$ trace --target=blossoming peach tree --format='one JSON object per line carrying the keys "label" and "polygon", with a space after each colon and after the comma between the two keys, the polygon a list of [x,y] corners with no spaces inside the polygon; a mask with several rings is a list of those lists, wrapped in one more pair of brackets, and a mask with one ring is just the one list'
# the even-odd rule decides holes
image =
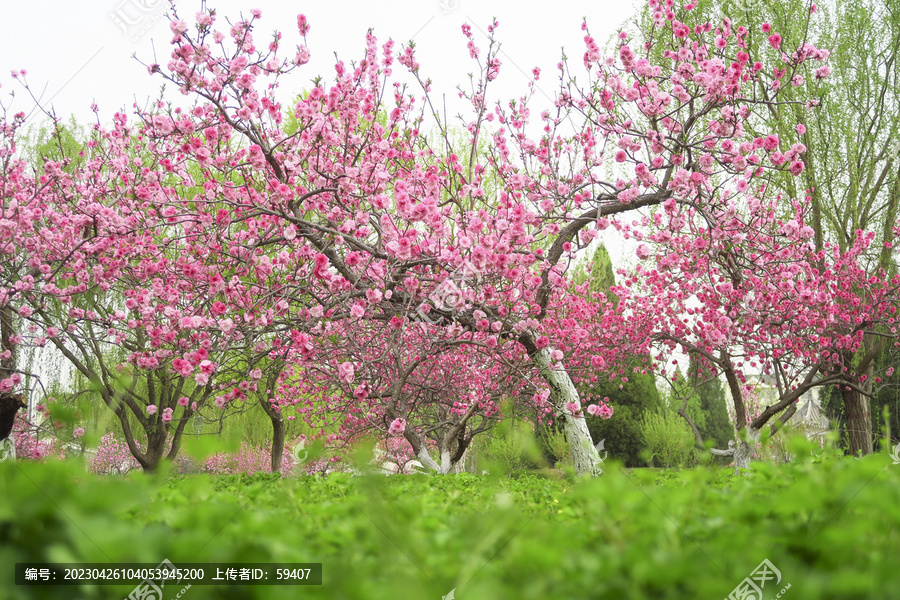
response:
{"label": "blossoming peach tree", "polygon": [[[560,87],[535,124],[531,115],[534,87],[509,104],[490,104],[488,93],[501,67],[493,22],[484,55],[468,25],[462,28],[477,75],[461,97],[472,111],[461,123],[466,139],[458,143],[432,103],[432,91],[410,46],[398,50],[368,34],[364,54],[357,64],[336,63],[333,84],[316,83],[288,104],[279,90],[309,60],[306,45],[289,45],[279,32],[257,46],[258,10],[220,30],[214,9],[197,15],[193,26],[173,15],[171,60],[146,67],[194,102],[188,109],[161,101],[129,125],[124,114],[97,140],[96,163],[75,175],[47,164],[40,178],[28,178],[19,162],[15,190],[5,184],[3,242],[13,257],[26,240],[41,247],[29,280],[4,282],[2,302],[54,340],[73,362],[86,365],[68,346],[97,346],[102,338],[127,350],[126,374],[147,373],[146,389],[163,395],[128,406],[131,390],[120,399],[149,431],[182,422],[193,408],[217,395],[222,362],[250,365],[238,347],[291,365],[265,393],[272,407],[305,402],[307,412],[337,420],[342,436],[351,437],[368,428],[405,437],[425,465],[446,473],[477,430],[499,416],[495,395],[525,396],[563,420],[579,474],[599,474],[601,464],[585,423],[575,381],[594,377],[619,359],[608,324],[631,327],[608,303],[585,304],[566,275],[582,249],[625,214],[662,205],[670,212],[694,208],[714,216],[761,177],[768,147],[746,137],[743,123],[779,100],[777,93],[762,101],[752,91],[761,79],[776,88],[788,74],[780,65],[786,40],[761,57],[748,55],[745,26],[692,21],[692,7],[650,0],[655,19],[635,41],[621,33],[614,57],[605,58],[584,24],[583,74],[577,80],[567,60],[559,63]],[[22,212],[22,193],[33,202],[75,202],[64,243],[46,245],[40,236],[16,228],[14,219],[36,220]],[[98,300],[104,309],[49,310],[46,297],[64,305],[75,294]],[[826,58],[807,43],[799,43],[789,68]],[[421,97],[411,92],[393,72],[398,62],[421,87]],[[801,151],[777,167],[802,171]],[[97,368],[111,376],[117,372],[94,352]],[[585,410],[607,417],[612,409],[600,402]],[[474,275],[448,295],[460,271]],[[310,26],[301,14],[296,24],[302,38]],[[17,385],[7,373],[2,385]]]}
{"label": "blossoming peach tree", "polygon": [[[138,127],[130,127],[124,114],[117,113],[110,131],[98,125],[78,157],[64,156],[30,169],[12,154],[6,157],[3,231],[5,248],[4,276],[10,280],[2,292],[10,326],[20,331],[8,336],[3,357],[13,362],[18,347],[53,345],[89,381],[92,390],[117,416],[129,448],[144,469],[154,469],[162,457],[176,458],[186,423],[201,406],[240,397],[257,389],[261,373],[252,367],[269,349],[261,350],[257,338],[272,329],[276,307],[266,286],[271,264],[250,257],[240,243],[243,230],[255,227],[254,220],[233,222],[213,206],[173,202],[192,178],[189,172],[154,154],[153,144]],[[23,373],[11,372],[0,383],[5,394],[21,383]],[[241,379],[234,381],[235,363],[252,366],[240,369]]]}
{"label": "blossoming peach tree", "polygon": [[[844,252],[828,243],[818,252],[811,241],[812,230],[805,222],[805,202],[793,201],[791,219],[777,218],[781,198],[765,198],[765,186],[761,186],[743,202],[733,202],[711,215],[699,206],[681,210],[674,204],[666,204],[651,229],[636,233],[643,241],[637,246],[638,268],[618,291],[623,300],[619,307],[633,316],[632,322],[643,330],[641,349],[655,352],[657,372],[665,377],[677,377],[677,368],[667,370],[666,360],[677,351],[698,357],[713,376],[725,376],[730,393],[739,437],[734,451],[736,468],[745,468],[763,427],[778,416],[773,428],[776,432],[794,414],[799,398],[814,387],[828,385],[855,385],[842,360],[843,352],[857,353],[865,335],[894,326],[899,278],[885,273],[868,273],[863,258],[873,236],[859,231],[851,248]],[[752,392],[749,380],[759,374],[774,384],[776,401],[750,416],[744,399]],[[681,414],[689,421],[700,445],[699,433],[682,407]]]}

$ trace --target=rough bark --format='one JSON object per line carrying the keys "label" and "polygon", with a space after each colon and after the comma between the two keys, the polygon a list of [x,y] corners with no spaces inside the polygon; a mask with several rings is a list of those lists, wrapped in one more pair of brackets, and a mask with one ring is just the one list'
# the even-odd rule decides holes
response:
{"label": "rough bark", "polygon": [[[271,472],[281,472],[283,465],[283,458],[286,432],[284,418],[280,410],[268,400],[268,394],[259,400],[260,405],[271,421],[273,433],[270,457],[270,464]],[[284,363],[279,362],[268,367],[268,372],[265,383],[264,390],[275,390],[284,368]]]}
{"label": "rough bark", "polygon": [[577,408],[581,408],[579,395],[570,376],[567,371],[553,368],[549,347],[530,353],[532,360],[549,386],[551,393],[551,402],[558,413],[562,414],[565,420],[565,431],[574,460],[575,469],[579,476],[597,476],[602,474],[601,459],[592,441],[585,419],[577,417],[566,408],[567,403],[574,403]]}
{"label": "rough bark", "polygon": [[164,454],[165,448],[165,436],[157,433],[151,433],[148,437],[148,447],[146,452],[136,457],[139,463],[145,472],[151,473],[156,472]]}
{"label": "rough bark", "polygon": [[270,464],[271,468],[271,472],[281,472],[283,465],[283,456],[285,444],[285,427],[283,417],[280,411],[276,410],[267,400],[261,400],[260,403],[263,409],[272,422],[273,434],[271,450],[271,459]]}
{"label": "rough bark", "polygon": [[419,461],[424,467],[437,473],[442,473],[441,466],[432,458],[423,444],[420,445],[416,454]]}
{"label": "rough bark", "polygon": [[846,411],[846,421],[849,451],[852,456],[867,455],[873,453],[873,435],[870,402],[869,397],[856,388],[849,389],[845,386],[840,386],[842,397]]}
{"label": "rough bark", "polygon": [[440,474],[460,473],[462,469],[463,462],[459,460],[454,460],[455,456],[448,450],[442,450],[440,453],[440,463],[434,460],[428,452],[423,443],[416,454],[418,460],[425,468]]}
{"label": "rough bark", "polygon": [[465,472],[465,468],[466,460],[468,453],[468,446],[461,452],[454,456],[452,460],[452,465],[449,472],[453,474],[457,474]]}
{"label": "rough bark", "polygon": [[285,444],[285,428],[283,419],[272,420],[273,428],[273,436],[271,454],[271,472],[281,472],[283,465],[283,456]]}

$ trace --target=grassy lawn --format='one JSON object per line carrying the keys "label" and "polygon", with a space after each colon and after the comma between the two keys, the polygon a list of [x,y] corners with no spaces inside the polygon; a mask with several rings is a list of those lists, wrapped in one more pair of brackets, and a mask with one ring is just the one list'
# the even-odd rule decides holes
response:
{"label": "grassy lawn", "polygon": [[[500,480],[484,476],[345,476],[280,478],[276,475],[100,478],[85,474],[80,464],[50,463],[0,463],[0,598],[127,598],[135,585],[31,587],[14,584],[13,565],[18,562],[161,563],[322,563],[322,586],[190,586],[181,598],[276,598],[379,599],[452,597],[461,599],[672,598],[725,598],[767,558],[781,576],[765,582],[763,598],[817,598],[899,598],[900,468],[882,453],[861,460],[827,458],[785,465],[755,464],[750,476],[733,476],[729,470],[705,468],[678,471],[626,470],[609,463],[603,477],[586,481],[530,475]],[[174,598],[183,588],[167,585],[163,599]]]}

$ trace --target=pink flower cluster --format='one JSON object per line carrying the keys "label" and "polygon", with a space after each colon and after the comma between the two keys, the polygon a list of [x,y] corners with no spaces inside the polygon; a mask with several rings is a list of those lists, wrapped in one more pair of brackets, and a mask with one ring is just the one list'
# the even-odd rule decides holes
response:
{"label": "pink flower cluster", "polygon": [[[208,457],[200,468],[201,472],[207,473],[224,474],[271,472],[271,458],[270,447],[253,445],[243,442],[237,452],[231,453],[219,453]],[[293,470],[295,460],[286,446],[282,459],[282,473],[287,474]]]}
{"label": "pink flower cluster", "polygon": [[140,465],[133,456],[126,443],[118,440],[113,432],[109,432],[102,437],[99,445],[89,463],[89,471],[104,475],[121,475],[135,469],[139,469]]}

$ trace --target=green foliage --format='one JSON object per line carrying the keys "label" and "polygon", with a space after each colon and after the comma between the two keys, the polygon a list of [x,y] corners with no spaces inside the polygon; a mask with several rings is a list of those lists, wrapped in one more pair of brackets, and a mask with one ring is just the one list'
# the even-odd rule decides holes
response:
{"label": "green foliage", "polygon": [[475,451],[477,458],[477,470],[488,470],[492,474],[510,477],[516,472],[528,469],[533,469],[543,465],[543,458],[534,431],[528,422],[505,419],[490,435],[480,436],[475,440]]}
{"label": "green foliage", "polygon": [[48,120],[36,125],[29,126],[25,135],[21,142],[22,155],[28,164],[33,166],[38,173],[42,173],[45,160],[58,161],[67,171],[74,172],[83,162],[86,138],[85,128],[78,124],[73,114],[69,120],[68,124],[61,122],[55,125]]}
{"label": "green foliage", "polygon": [[728,416],[727,405],[728,400],[721,380],[717,378],[710,379],[704,371],[697,357],[693,355],[690,360],[688,381],[694,392],[687,411],[697,426],[704,442],[712,442],[716,448],[725,449],[729,441],[733,440],[735,433],[734,428]]}
{"label": "green foliage", "polygon": [[571,449],[567,436],[561,423],[558,420],[554,425],[539,427],[536,432],[536,436],[544,459],[551,465],[567,467],[572,464],[573,460]]}
{"label": "green foliage", "polygon": [[589,282],[589,292],[592,298],[596,298],[600,294],[604,294],[616,308],[619,301],[617,296],[609,292],[610,288],[615,285],[615,274],[610,255],[602,242],[597,248],[588,264],[579,266],[573,269],[572,279],[578,285]]}
{"label": "green foliage", "polygon": [[[618,379],[610,381],[605,373],[597,375],[603,380],[589,387],[583,386],[579,391],[583,397],[589,395],[595,398],[609,397],[609,403],[614,409],[614,415],[609,419],[586,416],[588,428],[594,442],[605,440],[605,448],[610,458],[621,461],[626,467],[638,467],[646,464],[641,457],[644,446],[641,430],[641,419],[646,412],[658,409],[663,405],[652,374],[628,373],[628,382]],[[589,264],[576,269],[573,278],[578,284],[589,283],[589,293],[593,297],[603,294],[614,306],[618,306],[618,299],[609,289],[616,284],[610,255],[602,243],[594,253]],[[649,361],[649,357],[633,357],[634,364],[644,364]]]}
{"label": "green foliage", "polygon": [[609,419],[586,416],[588,428],[595,443],[605,439],[605,450],[609,452],[609,457],[620,461],[627,467],[645,466],[646,462],[640,457],[646,445],[643,435],[641,422],[645,415],[661,408],[662,404],[652,376],[636,374],[629,378],[628,382],[621,384],[617,381],[600,384],[589,391],[597,397],[610,397],[609,403],[614,409],[614,415]]}
{"label": "green foliage", "polygon": [[649,413],[644,416],[642,431],[648,452],[656,465],[667,468],[689,466],[695,459],[695,439],[687,423],[676,413],[670,410],[659,410],[653,413]]}
{"label": "green foliage", "polygon": [[[764,587],[768,599],[789,583],[794,596],[808,600],[894,597],[900,582],[895,553],[900,539],[900,469],[883,454],[842,461],[798,438],[789,448],[802,462],[783,465],[760,464],[748,475],[733,476],[728,469],[697,469],[667,472],[608,468],[604,477],[573,482],[537,478],[497,479],[474,476],[349,477],[345,475],[280,479],[275,475],[158,477],[135,473],[125,478],[99,478],[67,463],[0,463],[0,574],[3,599],[123,599],[135,586],[66,586],[39,588],[13,585],[13,566],[18,562],[174,562],[322,562],[324,585],[299,588],[263,586],[193,586],[182,598],[264,599],[295,598],[352,599],[441,598],[454,589],[456,597],[472,600],[570,598],[725,598],[766,557],[783,575],[779,587]],[[166,588],[167,600],[180,590]]]}

